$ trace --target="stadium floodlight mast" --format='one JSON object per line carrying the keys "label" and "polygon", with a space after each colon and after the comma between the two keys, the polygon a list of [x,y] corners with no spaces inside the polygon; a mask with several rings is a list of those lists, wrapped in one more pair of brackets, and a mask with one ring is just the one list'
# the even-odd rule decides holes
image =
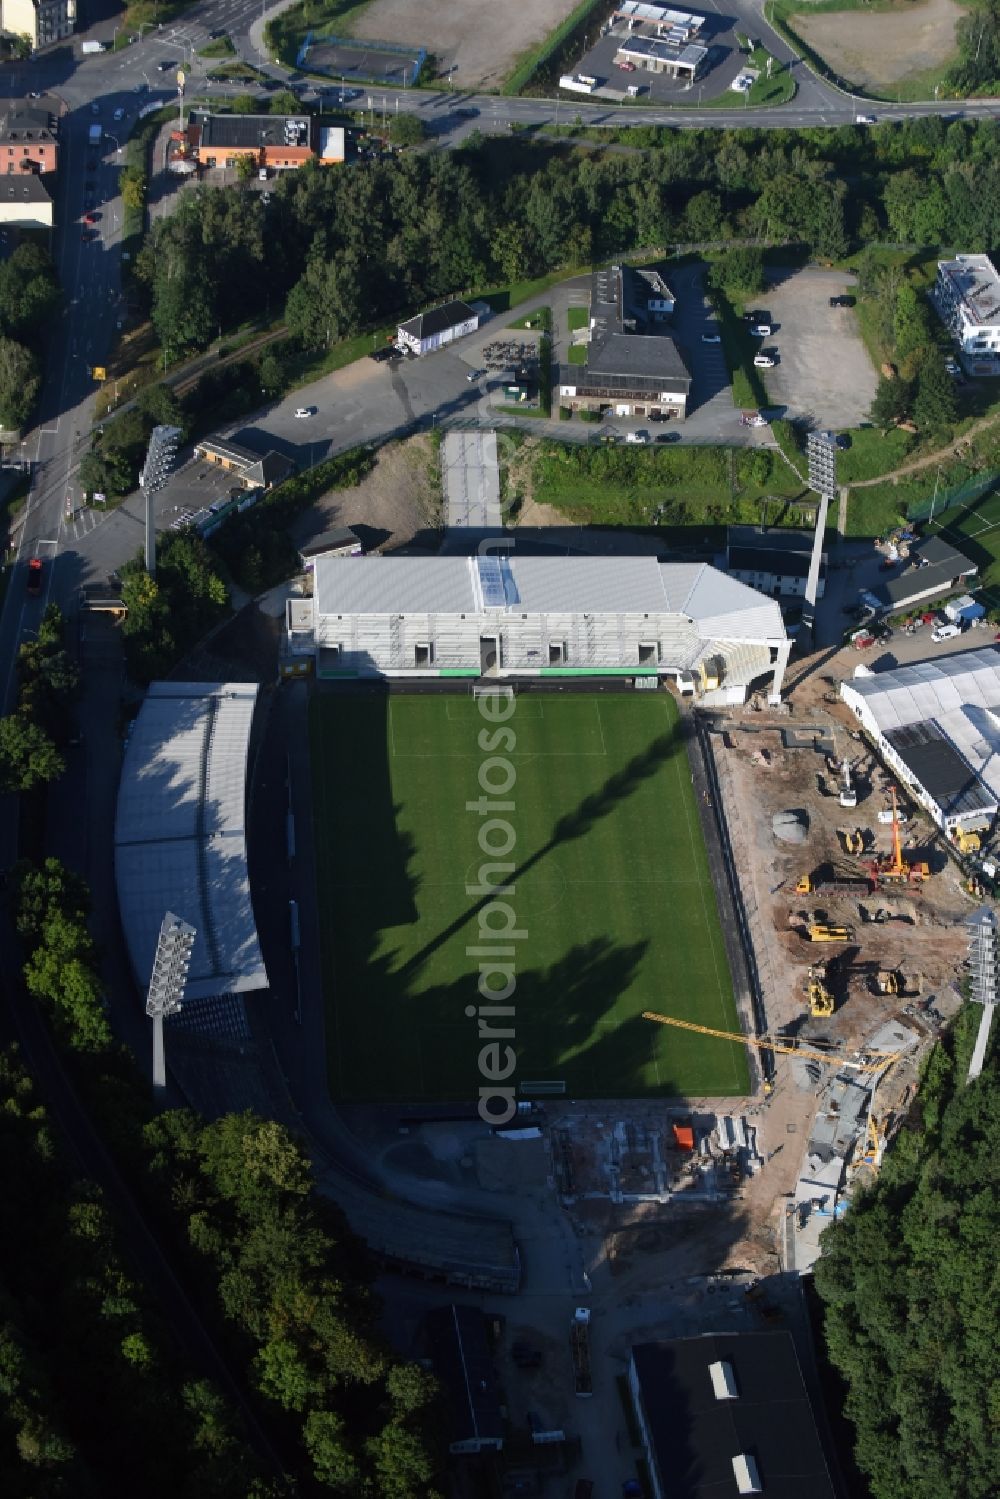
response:
{"label": "stadium floodlight mast", "polygon": [[150,577],[155,576],[156,557],[155,496],[163,488],[175,457],[181,429],[166,425],[157,425],[152,432],[139,482],[145,498],[145,558],[146,570]]}
{"label": "stadium floodlight mast", "polygon": [[971,1082],[981,1074],[995,1010],[1000,999],[1000,948],[996,913],[984,904],[967,921],[970,933],[968,962],[971,1000],[983,1006],[983,1013],[967,1076],[967,1082]]}
{"label": "stadium floodlight mast", "polygon": [[803,600],[802,627],[811,634],[814,628],[824,539],[829,505],[836,494],[836,440],[830,431],[813,431],[807,435],[808,486],[819,494],[820,500],[817,512],[812,552]]}
{"label": "stadium floodlight mast", "polygon": [[153,1082],[156,1089],[165,1089],[166,1081],[163,1023],[165,1017],[179,1012],[197,930],[171,912],[166,912],[161,926],[146,1001],[146,1013],[154,1022]]}

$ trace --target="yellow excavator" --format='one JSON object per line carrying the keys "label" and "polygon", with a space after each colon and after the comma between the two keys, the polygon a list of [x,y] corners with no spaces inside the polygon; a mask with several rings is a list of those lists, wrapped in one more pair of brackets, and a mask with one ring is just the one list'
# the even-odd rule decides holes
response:
{"label": "yellow excavator", "polygon": [[845,851],[848,855],[859,857],[863,855],[865,850],[865,838],[862,829],[858,828],[853,831],[846,829],[840,829],[839,834]]}
{"label": "yellow excavator", "polygon": [[807,971],[806,990],[811,1016],[820,1018],[832,1015],[835,1009],[834,995],[825,985],[826,971],[825,965],[811,965]]}
{"label": "yellow excavator", "polygon": [[812,923],[807,926],[808,939],[813,942],[850,942],[853,938],[853,931],[846,927],[829,925],[824,923]]}

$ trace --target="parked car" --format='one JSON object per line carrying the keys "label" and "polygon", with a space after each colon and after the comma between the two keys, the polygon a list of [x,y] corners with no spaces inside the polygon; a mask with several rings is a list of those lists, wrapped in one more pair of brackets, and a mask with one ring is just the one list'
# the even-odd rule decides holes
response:
{"label": "parked car", "polygon": [[772,326],[766,322],[760,322],[752,325],[751,331],[754,336],[763,337],[767,337],[771,335],[773,331]]}
{"label": "parked car", "polygon": [[937,643],[958,637],[962,632],[961,626],[955,623],[939,624],[931,633],[931,638],[932,642]]}
{"label": "parked car", "polygon": [[626,60],[615,64],[619,70],[627,72],[632,72],[636,71],[636,64]]}
{"label": "parked car", "polygon": [[313,414],[314,408],[300,407],[295,409],[294,416],[297,419],[303,419],[311,417]]}
{"label": "parked car", "polygon": [[774,357],[765,353],[759,353],[754,356],[753,363],[755,367],[767,369],[775,366],[776,362]]}
{"label": "parked car", "polygon": [[627,432],[625,438],[626,443],[632,444],[643,445],[648,444],[650,437],[648,431],[642,430]]}
{"label": "parked car", "polygon": [[701,341],[706,344],[720,344],[722,340],[720,334],[716,332],[703,332],[701,336]]}
{"label": "parked car", "polygon": [[114,110],[113,117],[113,121],[119,122],[123,120],[125,115],[125,111],[123,107],[119,107]]}
{"label": "parked car", "polygon": [[43,572],[43,564],[41,559],[33,556],[28,563],[26,586],[27,593],[34,596],[40,594]]}
{"label": "parked car", "polygon": [[480,379],[485,374],[485,370],[476,368],[469,371],[466,377],[468,383],[474,383]]}
{"label": "parked car", "polygon": [[681,434],[675,431],[658,434],[655,440],[659,444],[679,442],[681,439]]}

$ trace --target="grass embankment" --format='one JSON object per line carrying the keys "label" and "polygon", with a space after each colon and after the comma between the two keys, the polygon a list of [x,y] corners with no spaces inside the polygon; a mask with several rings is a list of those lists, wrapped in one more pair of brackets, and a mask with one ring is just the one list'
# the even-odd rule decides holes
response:
{"label": "grass embankment", "polygon": [[[647,1007],[724,1029],[737,1030],[730,974],[676,707],[666,693],[649,694],[518,697],[505,751],[517,775],[515,904],[527,936],[518,945],[513,1047],[517,1079],[563,1080],[571,1097],[733,1096],[748,1087],[743,1045],[660,1027],[640,1019]],[[475,1066],[481,1043],[465,1006],[477,1003],[478,959],[468,954],[492,919],[470,887],[482,862],[479,820],[466,809],[478,796],[480,705],[467,695],[328,697],[319,694],[311,702],[311,746],[318,859],[317,872],[331,1093],[339,1100],[394,1102],[475,1098],[481,1081]],[[370,1016],[380,1015],[380,1045],[372,1049]]]}
{"label": "grass embankment", "polygon": [[704,526],[759,522],[764,513],[769,524],[799,524],[798,502],[806,501],[811,512],[811,497],[779,455],[763,450],[729,447],[598,445],[583,446],[544,440],[531,457],[531,493],[536,502],[553,505],[573,520],[587,524],[627,525]]}
{"label": "grass embankment", "polygon": [[235,47],[230,37],[226,35],[212,40],[204,48],[200,49],[197,55],[201,57],[210,59],[227,57],[235,54]]}

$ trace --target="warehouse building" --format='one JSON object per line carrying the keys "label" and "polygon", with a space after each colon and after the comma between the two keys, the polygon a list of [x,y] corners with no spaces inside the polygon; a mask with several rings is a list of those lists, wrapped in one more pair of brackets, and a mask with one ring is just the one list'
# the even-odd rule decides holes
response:
{"label": "warehouse building", "polygon": [[913,799],[925,808],[942,831],[982,831],[991,825],[1000,807],[1000,649],[989,647],[853,678],[841,684],[841,696]]}
{"label": "warehouse building", "polygon": [[234,683],[204,684],[157,682],[151,683],[127,743],[118,796],[115,831],[115,874],[122,927],[137,984],[144,992],[149,983],[161,920],[171,910],[197,931],[184,997],[184,1010],[266,988],[268,983],[254,922],[247,866],[245,819],[247,762],[257,691],[256,684]]}
{"label": "warehouse building", "polygon": [[659,563],[654,557],[524,556],[506,551],[476,556],[320,558],[315,562],[313,598],[289,600],[286,618],[286,664],[309,657],[319,677],[494,678],[645,676],[672,679],[683,693],[702,690],[711,702],[744,702],[751,684],[763,684],[777,700],[790,650],[778,604],[704,563]]}
{"label": "warehouse building", "polygon": [[784,1331],[712,1334],[639,1345],[631,1350],[628,1378],[654,1499],[709,1499],[758,1493],[777,1499],[835,1499],[836,1494],[790,1332]]}
{"label": "warehouse building", "polygon": [[591,278],[589,328],[586,334],[586,364],[566,364],[559,367],[559,396],[561,404],[572,410],[585,410],[628,417],[685,417],[692,379],[675,341],[662,325],[674,310],[674,296],[660,276],[635,270],[627,265],[616,265],[596,271]]}
{"label": "warehouse building", "polygon": [[420,314],[399,325],[397,331],[397,346],[403,351],[419,356],[429,353],[475,331],[479,327],[480,314],[462,301],[454,300],[439,307]]}

